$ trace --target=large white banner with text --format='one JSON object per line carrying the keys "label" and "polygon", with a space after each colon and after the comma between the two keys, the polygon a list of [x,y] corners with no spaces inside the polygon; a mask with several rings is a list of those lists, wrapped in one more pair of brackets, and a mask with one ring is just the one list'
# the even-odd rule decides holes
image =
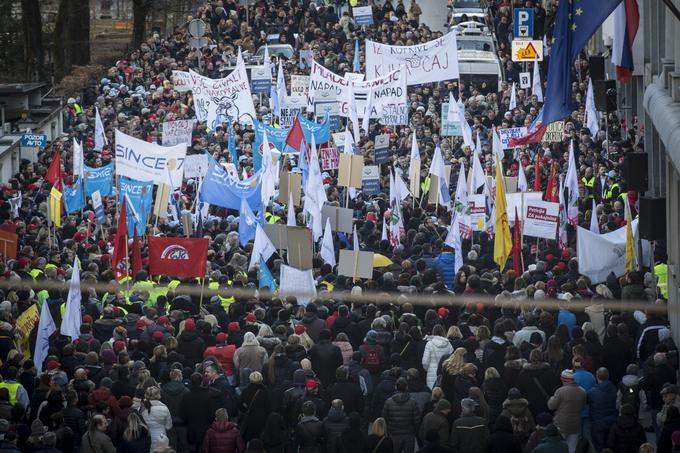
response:
{"label": "large white banner with text", "polygon": [[170,147],[159,146],[130,136],[116,130],[115,135],[116,144],[115,153],[115,167],[117,176],[125,176],[140,181],[152,181],[156,184],[166,184],[174,188],[178,187],[182,183],[184,167],[183,166],[186,155],[187,148],[186,144],[180,144]]}

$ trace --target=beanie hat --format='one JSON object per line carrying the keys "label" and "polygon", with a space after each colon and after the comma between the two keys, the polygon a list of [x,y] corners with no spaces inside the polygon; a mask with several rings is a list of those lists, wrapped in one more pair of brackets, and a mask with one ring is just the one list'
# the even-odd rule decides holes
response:
{"label": "beanie hat", "polygon": [[239,329],[239,323],[237,322],[230,322],[228,325],[228,331],[231,332],[237,332]]}
{"label": "beanie hat", "polygon": [[[154,331],[152,335],[153,339],[159,342],[160,342],[163,340],[164,336],[163,332],[161,331]],[[189,330],[188,328],[187,330]]]}
{"label": "beanie hat", "polygon": [[168,317],[166,316],[162,316],[158,318],[157,323],[161,325],[169,324],[170,322]]}
{"label": "beanie hat", "polygon": [[184,329],[191,332],[196,330],[196,325],[194,320],[190,318],[186,320],[184,325]]}
{"label": "beanie hat", "polygon": [[566,369],[562,371],[560,378],[562,382],[562,383],[567,384],[574,383],[574,375],[572,370]]}
{"label": "beanie hat", "polygon": [[252,313],[247,313],[245,320],[248,322],[256,322],[257,320],[256,316]]}
{"label": "beanie hat", "polygon": [[300,335],[306,331],[306,330],[305,326],[301,324],[296,324],[295,327],[294,332],[295,330],[295,334]]}
{"label": "beanie hat", "polygon": [[91,315],[87,314],[84,314],[82,318],[82,323],[91,324],[93,323],[93,319]]}
{"label": "beanie hat", "polygon": [[125,343],[123,340],[116,340],[113,344],[113,350],[117,353],[118,353],[125,349],[126,344]]}
{"label": "beanie hat", "polygon": [[227,334],[223,332],[219,332],[216,336],[216,342],[219,343],[223,343],[227,341],[228,337],[228,335]]}

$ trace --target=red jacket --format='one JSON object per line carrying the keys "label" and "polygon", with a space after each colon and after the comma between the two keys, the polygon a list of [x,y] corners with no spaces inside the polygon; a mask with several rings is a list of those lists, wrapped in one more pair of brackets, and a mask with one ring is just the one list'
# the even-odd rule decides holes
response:
{"label": "red jacket", "polygon": [[226,376],[232,376],[234,372],[234,364],[233,360],[236,349],[236,345],[225,345],[221,346],[213,346],[206,348],[203,354],[204,359],[211,356],[215,357],[221,365],[224,371]]}
{"label": "red jacket", "polygon": [[236,425],[227,421],[214,421],[204,436],[202,451],[204,453],[243,453],[245,450],[245,445],[240,433]]}

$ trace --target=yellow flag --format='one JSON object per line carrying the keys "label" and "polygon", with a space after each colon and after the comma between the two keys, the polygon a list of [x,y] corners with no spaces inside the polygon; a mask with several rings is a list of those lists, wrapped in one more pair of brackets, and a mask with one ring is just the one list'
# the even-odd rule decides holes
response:
{"label": "yellow flag", "polygon": [[634,263],[636,254],[635,250],[635,246],[632,229],[632,218],[629,204],[628,203],[627,196],[625,201],[626,225],[626,237],[625,260],[625,269],[626,273],[634,271]]}
{"label": "yellow flag", "polygon": [[61,203],[62,193],[56,187],[52,187],[50,194],[50,213],[51,219],[56,228],[61,226]]}
{"label": "yellow flag", "polygon": [[496,215],[495,220],[494,255],[494,260],[499,266],[502,273],[508,257],[511,252],[512,247],[512,243],[506,207],[506,199],[505,194],[504,179],[500,170],[501,166],[496,155],[496,182],[495,205],[495,211]]}

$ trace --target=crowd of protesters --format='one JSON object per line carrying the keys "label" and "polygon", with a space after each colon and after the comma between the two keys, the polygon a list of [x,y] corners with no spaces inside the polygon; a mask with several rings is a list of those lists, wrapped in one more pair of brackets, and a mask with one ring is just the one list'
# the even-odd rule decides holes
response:
{"label": "crowd of protesters", "polygon": [[[285,64],[286,75],[302,74],[298,50],[313,50],[316,61],[339,74],[352,70],[354,38],[407,46],[443,35],[418,22],[422,11],[415,2],[372,1],[375,26],[357,27],[349,14],[307,0],[255,2],[248,11],[235,0],[205,2],[193,16],[205,20],[211,45],[200,51],[189,49],[187,26],[178,27],[166,38],[154,35],[67,102],[64,138],[47,146],[36,163],[22,161],[21,171],[1,187],[0,228],[19,234],[18,258],[0,265],[3,287],[0,308],[0,452],[160,452],[299,453],[528,452],[680,452],[680,392],[676,384],[678,359],[665,310],[666,291],[660,278],[645,268],[596,284],[580,274],[573,227],[568,228],[569,247],[560,248],[555,241],[540,241],[523,248],[524,272],[498,268],[493,259],[493,241],[484,231],[463,242],[464,266],[454,273],[453,249],[443,244],[451,216],[445,209],[407,198],[403,203],[404,234],[397,248],[381,238],[388,188],[387,166],[383,166],[382,194],[350,200],[362,249],[382,253],[393,263],[373,270],[373,279],[353,282],[315,255],[313,265],[319,296],[304,306],[295,298],[257,297],[257,269],[247,269],[252,245],[238,245],[238,212],[212,207],[202,233],[211,239],[205,287],[212,291],[201,304],[196,282],[148,275],[146,247],[141,240],[144,269],[127,282],[116,282],[110,264],[116,224],[113,198],[107,201],[108,229],[93,230],[89,203],[84,211],[65,216],[62,227],[49,231],[46,206],[51,186],[42,179],[57,147],[61,150],[66,185],[70,183],[72,137],[82,142],[87,166],[99,167],[113,160],[114,130],[158,143],[161,122],[194,117],[190,93],[174,91],[170,71],[194,69],[218,79],[238,47],[253,54],[273,31],[297,51]],[[517,91],[517,108],[509,110],[511,82],[518,82],[520,68],[509,59],[511,9],[508,1],[492,1],[487,24],[494,33],[507,82],[498,88],[451,81],[409,88],[409,126],[386,127],[374,122],[358,147],[370,163],[375,135],[389,133],[392,162],[407,177],[412,137],[419,141],[424,179],[436,145],[440,144],[446,163],[454,163],[453,182],[460,167],[469,168],[471,153],[459,137],[440,137],[441,105],[451,94],[462,99],[474,135],[481,134],[484,171],[492,175],[490,128],[529,125],[541,107],[535,96],[524,90]],[[566,172],[568,139],[574,140],[583,188],[578,222],[587,227],[594,214],[603,233],[624,227],[623,198],[627,196],[634,211],[637,195],[625,189],[623,155],[642,149],[640,124],[626,124],[610,113],[608,127],[593,138],[583,122],[588,66],[582,58],[573,91],[580,106],[565,123],[565,140],[506,150],[503,166],[511,177],[523,166],[531,187],[537,172],[544,189],[553,163],[558,174]],[[16,336],[14,322],[32,304],[47,304],[57,325],[61,322],[74,257],[80,257],[83,286],[81,335],[72,341],[55,333],[40,375],[30,357],[36,332],[27,340]],[[190,154],[209,152],[217,161],[230,162],[226,125],[210,132],[199,122],[193,133]],[[238,172],[252,173],[253,129],[235,125]],[[536,13],[535,33],[550,43],[556,3],[524,1]],[[109,144],[101,151],[94,151],[94,105],[100,110]],[[189,209],[196,196],[196,181],[186,179],[177,195],[180,208]],[[183,236],[181,223],[161,220],[148,234]],[[344,200],[332,171],[323,179],[330,204]],[[389,297],[379,304],[352,303],[353,296],[374,293]],[[265,99],[253,98],[261,120],[274,122]],[[272,221],[286,222],[283,206],[274,205]],[[9,201],[20,192],[23,200],[17,216]],[[276,277],[284,257],[275,256],[269,264]],[[446,296],[446,303],[424,304],[430,295]],[[664,261],[663,245],[659,243],[654,258]],[[350,246],[336,237],[336,250]],[[617,300],[638,303],[629,310]]]}

